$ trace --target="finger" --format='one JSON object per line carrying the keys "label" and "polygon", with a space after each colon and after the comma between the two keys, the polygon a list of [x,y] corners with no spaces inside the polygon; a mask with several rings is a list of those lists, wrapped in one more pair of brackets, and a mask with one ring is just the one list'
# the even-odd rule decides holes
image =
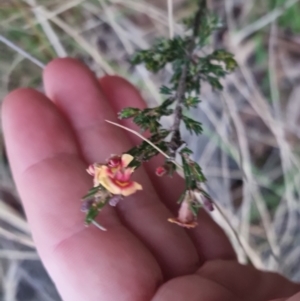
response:
{"label": "finger", "polygon": [[106,226],[110,228],[110,232],[103,232],[91,227],[87,229],[83,226],[83,216],[80,212],[80,199],[92,183],[85,171],[85,163],[80,159],[73,133],[68,125],[50,101],[43,95],[35,91],[27,89],[22,89],[14,92],[5,99],[2,111],[3,125],[7,150],[13,173],[20,195],[22,199],[37,247],[45,265],[65,300],[79,301],[86,300],[92,301],[105,300],[143,300],[152,296],[158,283],[162,278],[160,270],[154,258],[144,247],[127,229],[122,226],[114,212],[107,212],[103,218]]}
{"label": "finger", "polygon": [[[226,259],[234,259],[235,255],[234,251],[229,241],[222,230],[203,209],[199,212],[198,227],[188,233],[193,237],[193,239],[197,247],[200,257],[203,261],[221,258]],[[116,113],[121,111],[124,107],[136,107],[142,109],[146,107],[145,103],[137,89],[128,82],[122,78],[117,76],[106,76],[101,79],[100,83],[102,90],[113,107]],[[155,174],[155,168],[161,164],[163,158],[153,158],[146,166],[148,174],[153,184],[161,198],[168,207],[175,214],[178,212],[178,206],[177,201],[184,189],[184,181],[177,173],[173,178],[167,177],[158,178]],[[138,131],[138,127],[130,120],[122,120],[122,124]],[[130,138],[135,145],[141,142],[140,138],[134,135],[130,135]]]}
{"label": "finger", "polygon": [[152,301],[180,301],[184,300],[195,301],[244,301],[246,300],[238,297],[231,292],[226,288],[222,286],[207,279],[201,277],[197,275],[190,275],[188,276],[178,277],[178,278],[171,280],[160,287],[157,292],[151,300]]}
{"label": "finger", "polygon": [[[205,301],[209,300],[236,301],[248,300],[255,301],[269,300],[278,301],[299,301],[299,293],[288,299],[285,298],[292,295],[299,289],[299,285],[293,283],[279,275],[274,273],[266,273],[256,270],[252,267],[239,265],[236,261],[227,261],[218,260],[208,262],[198,270],[197,274],[177,278],[169,281],[160,287],[151,301],[179,301],[187,299],[190,301]],[[277,297],[282,299],[273,299]]]}
{"label": "finger", "polygon": [[[49,96],[57,105],[68,119],[75,131],[83,154],[87,162],[103,162],[112,154],[119,154],[129,149],[131,145],[123,131],[105,122],[104,119],[115,120],[116,117],[110,105],[101,92],[98,82],[92,73],[83,65],[77,61],[70,59],[58,59],[49,64],[46,68],[44,76],[46,91]],[[137,179],[143,186],[143,193],[136,193],[119,204],[117,208],[124,222],[151,250],[161,265],[165,274],[170,277],[187,273],[194,269],[198,262],[197,253],[191,241],[182,229],[175,228],[166,221],[171,214],[161,202],[142,168],[137,171]]]}
{"label": "finger", "polygon": [[299,301],[300,299],[300,292],[298,293],[286,300],[287,301]]}
{"label": "finger", "polygon": [[300,292],[294,295],[289,298],[284,298],[269,300],[272,301],[299,301],[300,299]]}
{"label": "finger", "polygon": [[236,295],[241,297],[244,300],[271,300],[271,299],[288,297],[296,293],[300,288],[299,284],[293,283],[279,274],[268,272],[262,272],[250,266],[240,265],[236,261],[222,260],[217,260],[208,262],[198,270],[197,274],[203,277],[219,284],[231,291]]}

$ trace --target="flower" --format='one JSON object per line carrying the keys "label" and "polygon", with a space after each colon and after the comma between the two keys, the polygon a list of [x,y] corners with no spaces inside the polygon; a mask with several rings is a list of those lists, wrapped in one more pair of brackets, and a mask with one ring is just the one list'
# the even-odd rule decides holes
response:
{"label": "flower", "polygon": [[109,158],[107,164],[110,167],[120,167],[124,168],[128,166],[132,161],[134,158],[134,157],[128,154],[124,154],[121,156],[114,155]]}
{"label": "flower", "polygon": [[194,214],[191,209],[191,203],[192,199],[190,194],[188,190],[184,199],[181,204],[178,214],[178,217],[176,218],[169,218],[168,221],[172,223],[175,223],[180,226],[187,228],[193,228],[197,226],[196,218]]}
{"label": "flower", "polygon": [[134,158],[128,154],[124,154],[121,156],[113,156],[108,159],[107,165],[103,165],[93,164],[93,167],[88,167],[88,172],[94,176],[94,187],[101,185],[105,188],[111,193],[115,195],[129,196],[134,193],[138,190],[142,190],[142,186],[136,182],[131,181],[130,177],[134,170],[134,168],[127,167]]}

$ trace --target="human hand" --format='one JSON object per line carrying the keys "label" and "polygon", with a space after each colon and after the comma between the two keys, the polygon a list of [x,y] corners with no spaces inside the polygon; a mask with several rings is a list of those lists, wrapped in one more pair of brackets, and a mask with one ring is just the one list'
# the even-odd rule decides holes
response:
{"label": "human hand", "polygon": [[[183,181],[179,176],[158,178],[155,174],[155,168],[161,164],[161,159],[156,158],[135,173],[144,190],[126,198],[114,208],[108,206],[100,213],[99,222],[109,230],[105,233],[92,226],[87,229],[84,225],[84,214],[80,212],[80,199],[92,185],[92,180],[85,170],[90,163],[103,162],[112,154],[120,154],[141,140],[105,122],[104,118],[115,121],[118,111],[127,106],[144,107],[144,102],[136,89],[122,78],[107,76],[98,81],[85,66],[73,59],[57,59],[50,63],[44,71],[44,83],[47,96],[30,89],[20,89],[9,94],[4,101],[2,115],[6,145],[13,174],[24,205],[38,251],[64,300],[73,301],[117,301],[179,301],[183,300],[196,301],[239,300],[264,301],[279,298],[287,298],[300,290],[300,286],[292,283],[277,274],[259,272],[251,267],[241,266],[236,262],[234,252],[223,232],[204,211],[200,212],[197,228],[187,231],[166,221],[178,210],[176,201],[183,190]],[[299,294],[288,301],[300,300]],[[134,127],[130,122],[125,120],[124,125]]]}

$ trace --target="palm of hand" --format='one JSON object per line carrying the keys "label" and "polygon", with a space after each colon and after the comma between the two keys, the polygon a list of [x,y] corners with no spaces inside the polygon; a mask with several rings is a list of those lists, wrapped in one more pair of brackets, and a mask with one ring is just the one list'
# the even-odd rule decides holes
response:
{"label": "palm of hand", "polygon": [[[154,171],[160,159],[156,158],[142,170],[137,171],[138,180],[143,186],[144,190],[121,202],[116,209],[108,207],[101,214],[101,223],[110,230],[104,233],[93,227],[85,229],[79,200],[91,186],[91,178],[84,172],[87,164],[103,161],[112,154],[120,154],[141,141],[106,123],[104,119],[115,120],[117,111],[126,106],[143,107],[144,103],[137,91],[123,79],[116,77],[105,77],[99,83],[83,65],[71,59],[59,59],[47,66],[44,75],[44,80],[47,97],[40,93],[29,89],[19,89],[6,97],[3,108],[3,121],[6,143],[13,174],[23,201],[37,247],[45,265],[65,300],[73,301],[120,300],[124,301],[229,300],[268,300],[287,297],[299,290],[298,286],[274,274],[263,274],[250,267],[244,267],[236,264],[234,253],[224,234],[205,212],[200,212],[197,229],[188,232],[165,221],[177,211],[174,203],[183,189],[183,181],[179,178],[156,178]],[[133,126],[125,120],[124,125]]]}

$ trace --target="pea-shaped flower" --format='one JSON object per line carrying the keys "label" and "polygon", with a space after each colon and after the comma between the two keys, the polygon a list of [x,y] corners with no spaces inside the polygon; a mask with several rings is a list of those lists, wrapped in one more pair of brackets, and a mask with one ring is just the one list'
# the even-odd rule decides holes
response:
{"label": "pea-shaped flower", "polygon": [[101,184],[105,188],[112,194],[117,195],[128,196],[134,193],[138,190],[142,190],[142,186],[138,183],[131,180],[131,176],[135,169],[128,166],[134,158],[128,154],[124,154],[121,156],[114,156],[109,159],[107,165],[102,165],[96,164],[92,165],[87,169],[88,173],[94,176],[94,185],[95,187]]}

